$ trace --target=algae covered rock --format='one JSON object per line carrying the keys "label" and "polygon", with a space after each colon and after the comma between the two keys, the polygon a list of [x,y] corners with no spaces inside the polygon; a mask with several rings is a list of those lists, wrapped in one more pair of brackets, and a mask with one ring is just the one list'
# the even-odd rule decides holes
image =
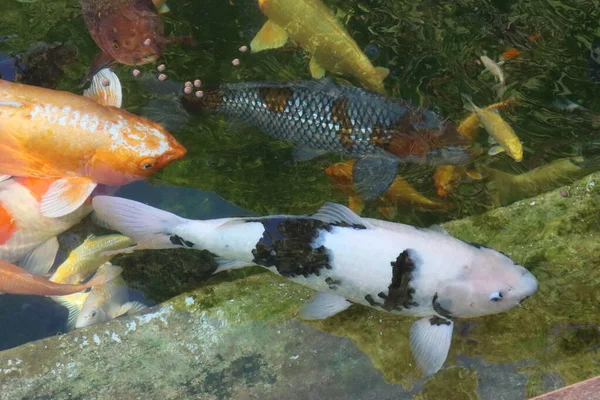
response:
{"label": "algae covered rock", "polygon": [[[294,318],[311,291],[258,268],[243,269],[210,277],[195,289],[168,300],[148,314],[123,319],[31,343],[0,353],[0,398],[90,398],[90,387],[98,388],[95,399],[119,397],[236,399],[315,398],[398,399],[406,398],[433,399],[447,397],[493,399],[499,391],[514,399],[532,396],[599,374],[600,315],[598,287],[600,283],[600,246],[598,242],[600,195],[600,174],[588,176],[568,187],[569,198],[559,194],[564,188],[478,216],[447,223],[444,227],[456,237],[496,248],[530,269],[539,280],[539,291],[521,307],[502,314],[457,322],[449,358],[441,371],[429,379],[423,379],[415,368],[406,338],[412,320],[357,306],[326,320],[307,324]],[[177,274],[179,253],[155,253],[157,262]],[[148,273],[144,278],[150,294],[165,278],[160,274]],[[135,254],[122,256],[121,265],[130,262],[148,265]],[[173,289],[156,297],[166,297],[178,291]],[[203,253],[189,251],[190,256],[207,257]]]}

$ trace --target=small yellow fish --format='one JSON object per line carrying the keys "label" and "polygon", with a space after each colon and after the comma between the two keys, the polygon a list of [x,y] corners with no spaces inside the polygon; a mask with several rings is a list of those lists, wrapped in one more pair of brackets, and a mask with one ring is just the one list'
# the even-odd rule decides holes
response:
{"label": "small yellow fish", "polygon": [[[89,326],[109,321],[127,313],[134,313],[142,311],[149,308],[142,303],[129,301],[129,289],[121,276],[111,281],[109,285],[99,285],[96,290],[90,291],[75,323],[75,327],[80,328]],[[99,271],[111,266],[110,262],[100,267]]]}
{"label": "small yellow fish", "polygon": [[[465,118],[458,125],[457,129],[462,136],[470,141],[474,141],[479,133],[480,123],[479,119],[476,113],[472,112]],[[492,111],[504,109],[512,106],[516,103],[514,99],[509,99],[504,101],[492,104],[486,107],[485,106],[485,110],[492,112]]]}
{"label": "small yellow fish", "polygon": [[78,284],[85,279],[113,256],[115,250],[121,250],[132,246],[135,244],[132,240],[125,236],[116,234],[97,237],[91,235],[79,246],[70,253],[68,257],[57,269],[50,279],[52,281],[58,283]]}
{"label": "small yellow fish", "polygon": [[[411,185],[400,176],[396,176],[392,184],[386,190],[376,201],[378,211],[388,219],[392,219],[396,214],[397,208],[401,205],[410,205],[420,209],[433,210],[443,210],[448,208],[448,205],[440,202],[429,199],[421,194]],[[356,191],[354,187],[354,182],[352,176],[352,170],[355,160],[334,164],[326,169],[327,174],[338,189],[349,196],[349,208],[359,214],[364,208],[364,201]]]}
{"label": "small yellow fish", "polygon": [[348,75],[357,78],[366,89],[382,93],[386,93],[382,81],[389,75],[389,70],[381,67],[374,67],[371,62],[336,18],[329,8],[319,0],[258,0],[260,9],[269,19],[251,42],[250,46],[252,53],[281,47],[290,39],[299,45],[312,56],[310,63],[310,70],[313,78],[322,78],[326,70],[335,74]]}
{"label": "small yellow fish", "polygon": [[499,145],[492,148],[487,154],[493,155],[505,150],[508,155],[518,162],[522,161],[523,155],[523,150],[521,142],[510,125],[504,121],[498,113],[477,107],[467,95],[462,95],[466,102],[466,108],[476,114],[479,121],[484,127],[488,133]]}
{"label": "small yellow fish", "polygon": [[377,199],[377,210],[388,219],[393,219],[396,215],[398,207],[402,205],[407,205],[421,209],[435,211],[447,210],[450,205],[445,203],[429,199],[419,192],[405,180],[398,175],[394,180],[392,184],[384,194]]}
{"label": "small yellow fish", "polygon": [[441,166],[436,169],[433,178],[438,196],[443,198],[448,196],[462,180],[464,176],[468,176],[472,179],[480,180],[483,177],[479,173],[467,170],[464,166],[455,166],[449,165],[447,166]]}

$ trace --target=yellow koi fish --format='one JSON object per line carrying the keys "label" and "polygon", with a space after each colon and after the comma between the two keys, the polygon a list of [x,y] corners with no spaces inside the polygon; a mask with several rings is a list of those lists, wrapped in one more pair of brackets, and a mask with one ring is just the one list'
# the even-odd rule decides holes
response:
{"label": "yellow koi fish", "polygon": [[495,146],[487,153],[493,155],[498,153],[504,151],[517,162],[521,161],[523,157],[523,150],[522,145],[518,137],[510,125],[504,121],[498,113],[477,107],[467,95],[462,96],[467,101],[465,108],[476,114],[479,121],[484,127],[490,136],[497,142],[499,146]]}
{"label": "yellow koi fish", "polygon": [[313,78],[322,78],[326,70],[336,74],[351,76],[357,78],[366,89],[382,93],[386,93],[382,82],[388,75],[390,70],[380,67],[374,67],[367,57],[333,14],[320,0],[258,0],[260,9],[269,19],[251,42],[251,51],[255,52],[282,47],[290,39],[311,54],[310,69]]}
{"label": "yellow koi fish", "polygon": [[[481,124],[478,117],[476,112],[472,112],[465,118],[460,122],[457,128],[458,131],[462,136],[471,141],[474,141],[478,135]],[[512,106],[516,103],[514,99],[509,99],[504,101],[492,104],[483,109],[490,112],[497,110],[501,110]]]}
{"label": "yellow koi fish", "polygon": [[523,199],[535,196],[548,191],[573,182],[599,170],[600,166],[595,166],[583,167],[576,164],[581,164],[585,165],[583,157],[575,157],[558,159],[524,173],[516,175],[489,168],[484,167],[483,170],[489,179],[487,186],[491,196],[494,206],[504,206]]}

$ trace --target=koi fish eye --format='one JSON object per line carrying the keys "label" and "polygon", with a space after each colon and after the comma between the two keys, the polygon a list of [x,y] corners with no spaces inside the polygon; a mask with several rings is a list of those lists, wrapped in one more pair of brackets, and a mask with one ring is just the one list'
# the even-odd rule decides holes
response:
{"label": "koi fish eye", "polygon": [[156,160],[153,158],[146,158],[148,159],[144,159],[140,164],[140,168],[146,170],[153,168],[156,164]]}
{"label": "koi fish eye", "polygon": [[90,311],[89,317],[91,318],[95,318],[97,315],[98,314],[97,311],[92,311],[91,313]]}
{"label": "koi fish eye", "polygon": [[489,297],[490,301],[497,302],[498,302],[503,298],[503,294],[500,292],[494,292],[489,295]]}

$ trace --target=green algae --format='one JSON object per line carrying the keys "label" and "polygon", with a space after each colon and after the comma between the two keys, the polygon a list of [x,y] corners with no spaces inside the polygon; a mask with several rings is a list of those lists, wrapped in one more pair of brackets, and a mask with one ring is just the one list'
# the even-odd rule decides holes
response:
{"label": "green algae", "polygon": [[477,373],[473,371],[462,368],[451,368],[441,372],[439,378],[428,382],[422,392],[415,396],[415,400],[433,400],[443,398],[439,395],[443,395],[445,399],[478,400],[479,396],[477,392]]}

